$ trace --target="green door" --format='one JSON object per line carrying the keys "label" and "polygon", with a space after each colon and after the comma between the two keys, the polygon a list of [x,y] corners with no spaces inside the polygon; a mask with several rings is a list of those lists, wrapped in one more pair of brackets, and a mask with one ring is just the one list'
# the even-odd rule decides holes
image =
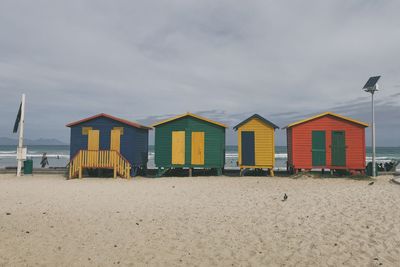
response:
{"label": "green door", "polygon": [[326,140],[325,131],[312,131],[312,165],[315,166],[325,166],[326,164]]}
{"label": "green door", "polygon": [[346,164],[346,153],[345,136],[345,132],[343,131],[332,131],[332,142],[331,146],[332,160],[332,166],[345,166]]}

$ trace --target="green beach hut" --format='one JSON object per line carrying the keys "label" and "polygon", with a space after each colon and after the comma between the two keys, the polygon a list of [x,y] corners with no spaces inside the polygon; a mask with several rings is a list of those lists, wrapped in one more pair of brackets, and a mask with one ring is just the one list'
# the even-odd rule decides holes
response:
{"label": "green beach hut", "polygon": [[225,162],[225,135],[226,125],[211,120],[191,113],[187,113],[182,115],[174,117],[152,125],[155,129],[155,164],[158,169],[158,176],[161,176],[171,169],[180,168],[188,168],[191,176],[193,168],[212,169],[216,169],[218,175],[221,175]]}

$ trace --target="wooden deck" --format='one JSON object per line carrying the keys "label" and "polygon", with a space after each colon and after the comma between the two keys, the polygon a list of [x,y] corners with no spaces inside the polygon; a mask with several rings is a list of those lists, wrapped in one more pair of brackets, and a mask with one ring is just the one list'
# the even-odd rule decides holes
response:
{"label": "wooden deck", "polygon": [[70,162],[69,178],[82,178],[82,173],[83,169],[87,168],[96,169],[114,169],[114,178],[118,177],[130,179],[130,174],[131,166],[129,162],[118,152],[113,150],[80,150],[76,155]]}

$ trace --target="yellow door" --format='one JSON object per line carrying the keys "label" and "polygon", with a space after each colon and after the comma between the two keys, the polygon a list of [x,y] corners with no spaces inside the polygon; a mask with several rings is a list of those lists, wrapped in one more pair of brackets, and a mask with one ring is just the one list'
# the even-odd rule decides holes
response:
{"label": "yellow door", "polygon": [[192,132],[192,145],[191,156],[192,164],[195,165],[204,165],[204,132]]}
{"label": "yellow door", "polygon": [[99,150],[99,130],[88,130],[88,150]]}
{"label": "yellow door", "polygon": [[172,164],[183,165],[185,162],[185,131],[173,131],[172,134]]}
{"label": "yellow door", "polygon": [[110,150],[114,150],[115,151],[120,152],[120,141],[121,131],[118,129],[113,129],[115,130],[111,130],[111,137]]}

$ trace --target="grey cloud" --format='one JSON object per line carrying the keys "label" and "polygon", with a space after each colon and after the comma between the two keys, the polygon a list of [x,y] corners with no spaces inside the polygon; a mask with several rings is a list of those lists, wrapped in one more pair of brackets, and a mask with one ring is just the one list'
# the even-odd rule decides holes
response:
{"label": "grey cloud", "polygon": [[[364,113],[368,114],[369,96],[360,89],[370,75],[383,74],[381,81],[383,88],[377,97],[378,112],[392,117],[391,121],[397,121],[399,110],[395,102],[387,98],[397,97],[400,55],[398,49],[400,42],[400,21],[398,14],[400,3],[396,1],[260,1],[169,0],[165,1],[22,1],[4,0],[0,5],[0,136],[9,136],[21,93],[27,92],[27,108],[26,133],[29,138],[55,137],[68,142],[67,122],[102,112],[132,120],[148,122],[189,111],[196,112],[231,125],[255,113],[265,116],[281,126],[305,115],[330,110],[362,118]],[[380,131],[387,133],[399,132],[400,124],[382,124]],[[400,143],[388,135],[390,139],[378,138],[378,144]]]}
{"label": "grey cloud", "polygon": [[296,114],[296,112],[292,111],[288,112],[284,112],[276,113],[271,114],[271,116],[290,116]]}
{"label": "grey cloud", "polygon": [[[391,97],[400,97],[400,92],[398,93],[396,93],[389,96]],[[400,87],[400,86],[399,85],[399,87]]]}

